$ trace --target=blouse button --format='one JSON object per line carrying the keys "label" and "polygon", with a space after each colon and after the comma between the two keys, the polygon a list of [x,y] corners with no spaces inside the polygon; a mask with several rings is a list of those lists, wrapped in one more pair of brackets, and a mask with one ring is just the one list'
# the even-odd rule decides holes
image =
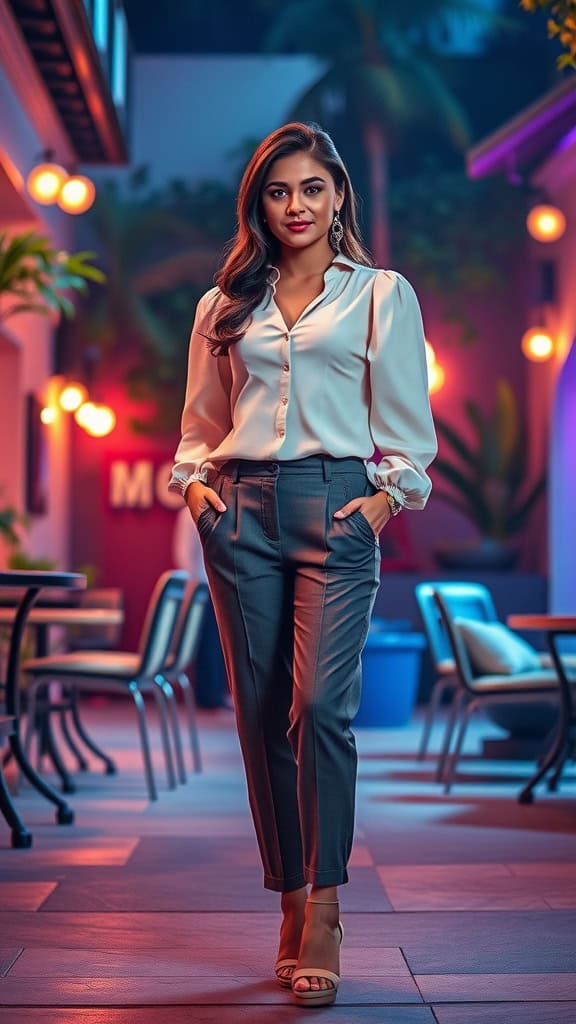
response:
{"label": "blouse button", "polygon": [[288,362],[283,365],[283,371],[288,373],[290,368]]}
{"label": "blouse button", "polygon": [[288,403],[288,399],[285,395],[284,397],[282,397],[281,401],[283,405],[287,405]]}

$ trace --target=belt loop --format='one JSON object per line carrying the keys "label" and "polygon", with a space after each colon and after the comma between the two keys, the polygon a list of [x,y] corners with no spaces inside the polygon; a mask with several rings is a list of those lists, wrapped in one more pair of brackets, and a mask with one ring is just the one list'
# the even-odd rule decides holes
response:
{"label": "belt loop", "polygon": [[240,476],[240,463],[238,459],[234,460],[231,460],[225,464],[224,468],[226,473],[234,483],[238,483]]}
{"label": "belt loop", "polygon": [[330,460],[322,458],[323,477],[326,482],[330,482],[332,475],[332,465]]}

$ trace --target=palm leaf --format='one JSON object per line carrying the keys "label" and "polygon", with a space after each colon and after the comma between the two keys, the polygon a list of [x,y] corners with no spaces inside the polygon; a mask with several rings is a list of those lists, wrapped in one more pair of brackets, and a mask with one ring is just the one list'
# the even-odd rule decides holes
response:
{"label": "palm leaf", "polygon": [[462,459],[478,472],[479,468],[477,454],[469,444],[459,435],[455,429],[451,426],[442,418],[435,414],[434,421],[438,432],[453,448]]}
{"label": "palm leaf", "polygon": [[533,486],[524,500],[517,506],[513,508],[513,510],[506,519],[505,524],[507,532],[512,533],[516,533],[524,528],[531,512],[537,502],[546,491],[546,478],[542,476]]}
{"label": "palm leaf", "polygon": [[507,381],[502,379],[497,382],[495,425],[495,430],[497,438],[498,457],[497,474],[502,479],[506,474],[515,450],[518,444],[518,418],[516,401],[512,389]]}

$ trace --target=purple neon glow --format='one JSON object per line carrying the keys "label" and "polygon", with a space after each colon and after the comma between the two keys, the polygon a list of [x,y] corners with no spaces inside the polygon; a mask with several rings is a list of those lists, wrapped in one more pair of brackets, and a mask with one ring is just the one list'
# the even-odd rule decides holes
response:
{"label": "purple neon glow", "polygon": [[555,153],[560,153],[571,147],[572,145],[576,144],[576,126],[565,134],[555,149]]}
{"label": "purple neon glow", "polygon": [[[502,128],[494,136],[495,140],[493,144],[488,140],[476,148],[484,150],[475,157],[473,150],[469,157],[468,172],[471,178],[481,177],[496,169],[524,142],[535,136],[558,117],[572,108],[576,109],[576,89],[570,81],[570,90],[564,89],[556,99],[543,99],[536,105],[532,115],[527,112],[512,120],[508,129]],[[514,128],[515,121],[522,121]]]}

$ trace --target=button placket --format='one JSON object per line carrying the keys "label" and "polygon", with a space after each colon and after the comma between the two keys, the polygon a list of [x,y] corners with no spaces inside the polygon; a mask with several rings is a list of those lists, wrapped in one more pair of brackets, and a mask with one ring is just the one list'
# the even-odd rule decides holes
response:
{"label": "button placket", "polygon": [[278,437],[284,437],[286,430],[285,426],[287,406],[289,401],[290,347],[291,336],[289,332],[284,332],[280,354],[282,362],[282,370],[279,382],[279,395],[280,401],[276,419]]}

